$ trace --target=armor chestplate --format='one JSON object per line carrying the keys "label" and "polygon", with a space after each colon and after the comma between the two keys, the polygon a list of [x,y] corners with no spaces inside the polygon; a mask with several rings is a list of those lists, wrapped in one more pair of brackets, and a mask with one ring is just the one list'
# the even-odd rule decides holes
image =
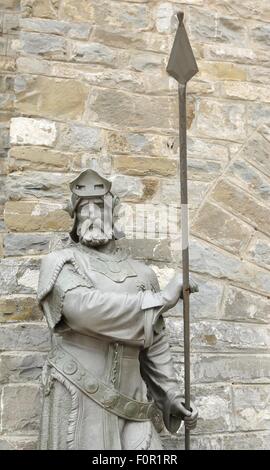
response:
{"label": "armor chestplate", "polygon": [[[141,377],[140,370],[139,354],[143,344],[124,343],[102,335],[92,333],[76,332],[69,328],[62,322],[56,329],[57,335],[56,340],[63,348],[80,362],[83,367],[99,379],[128,396],[139,401],[146,400],[146,387]],[[126,254],[121,251],[115,255],[108,255],[81,247],[74,251],[76,262],[84,276],[88,278],[93,286],[102,291],[107,292],[123,293],[127,292],[136,294],[141,290],[150,290],[154,291],[158,289],[150,268],[134,260],[128,259]]]}

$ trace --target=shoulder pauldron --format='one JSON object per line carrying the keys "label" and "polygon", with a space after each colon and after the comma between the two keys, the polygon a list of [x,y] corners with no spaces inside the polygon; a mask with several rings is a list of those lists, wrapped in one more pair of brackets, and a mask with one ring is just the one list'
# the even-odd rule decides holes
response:
{"label": "shoulder pauldron", "polygon": [[63,250],[56,251],[48,255],[42,260],[40,272],[38,288],[37,293],[37,297],[40,304],[50,292],[53,288],[64,265],[68,263],[72,265],[75,271],[84,279],[84,275],[80,271],[79,267],[75,259],[72,249],[68,248]]}

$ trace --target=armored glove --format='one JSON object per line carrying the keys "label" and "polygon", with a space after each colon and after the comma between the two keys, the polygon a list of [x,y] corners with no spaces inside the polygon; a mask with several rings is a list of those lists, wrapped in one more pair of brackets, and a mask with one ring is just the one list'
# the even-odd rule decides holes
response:
{"label": "armored glove", "polygon": [[190,406],[190,410],[186,409],[184,403],[184,398],[180,396],[179,392],[175,388],[170,390],[166,394],[166,398],[163,405],[163,415],[164,423],[167,429],[172,433],[176,433],[180,426],[182,420],[183,420],[186,428],[190,430],[194,429],[197,424],[198,415],[198,411],[193,402],[191,402]]}
{"label": "armored glove", "polygon": [[191,401],[191,411],[187,410],[184,405],[183,400],[177,399],[172,404],[170,410],[171,415],[176,417],[180,417],[184,422],[186,428],[190,430],[194,429],[196,427],[197,423],[198,415],[198,411],[195,406]]}
{"label": "armored glove", "polygon": [[[183,298],[183,292],[182,277],[180,274],[176,274],[169,282],[163,291],[161,291],[162,297],[164,298],[166,306],[168,309],[174,307],[180,298]],[[190,293],[197,292],[199,291],[197,284],[190,278]]]}
{"label": "armored glove", "polygon": [[[157,307],[161,307],[158,313],[163,313],[175,306],[179,299],[182,298],[183,290],[182,281],[182,277],[180,274],[176,274],[169,282],[165,288],[161,291],[156,293],[152,293],[151,291],[145,291],[142,302],[142,309]],[[190,278],[190,293],[197,292],[199,291],[197,284]]]}

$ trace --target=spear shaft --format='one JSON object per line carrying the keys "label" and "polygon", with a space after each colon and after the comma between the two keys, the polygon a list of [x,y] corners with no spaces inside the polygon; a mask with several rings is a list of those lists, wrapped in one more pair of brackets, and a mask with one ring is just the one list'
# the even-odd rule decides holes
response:
{"label": "spear shaft", "polygon": [[[182,242],[182,261],[183,283],[183,310],[184,332],[184,366],[185,388],[185,408],[189,410],[190,408],[190,325],[189,302],[189,254],[188,237],[189,233],[188,226],[188,196],[187,173],[187,154],[186,131],[186,85],[180,85],[179,83],[178,88],[179,114],[179,138],[180,160],[180,183],[181,205],[181,220]],[[190,435],[189,430],[185,427],[185,449],[190,451]]]}

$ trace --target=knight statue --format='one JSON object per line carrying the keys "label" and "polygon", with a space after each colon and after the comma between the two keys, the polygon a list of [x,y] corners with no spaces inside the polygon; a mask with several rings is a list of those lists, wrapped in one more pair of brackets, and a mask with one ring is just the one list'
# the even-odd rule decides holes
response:
{"label": "knight statue", "polygon": [[[39,448],[55,450],[99,450],[162,449],[162,443],[159,435],[164,426],[170,433],[176,433],[182,421],[189,430],[196,426],[198,414],[194,404],[187,410],[176,379],[163,317],[163,313],[174,306],[182,296],[182,283],[180,273],[175,275],[164,289],[160,290],[156,275],[149,266],[130,257],[125,250],[121,249],[120,234],[116,228],[115,213],[119,200],[111,191],[111,182],[89,168],[71,182],[71,212],[74,222],[70,235],[73,242],[67,247],[55,250],[42,259],[38,290],[38,300],[51,331],[52,345],[42,372],[43,402]],[[197,285],[190,281],[190,293],[198,290]]]}

